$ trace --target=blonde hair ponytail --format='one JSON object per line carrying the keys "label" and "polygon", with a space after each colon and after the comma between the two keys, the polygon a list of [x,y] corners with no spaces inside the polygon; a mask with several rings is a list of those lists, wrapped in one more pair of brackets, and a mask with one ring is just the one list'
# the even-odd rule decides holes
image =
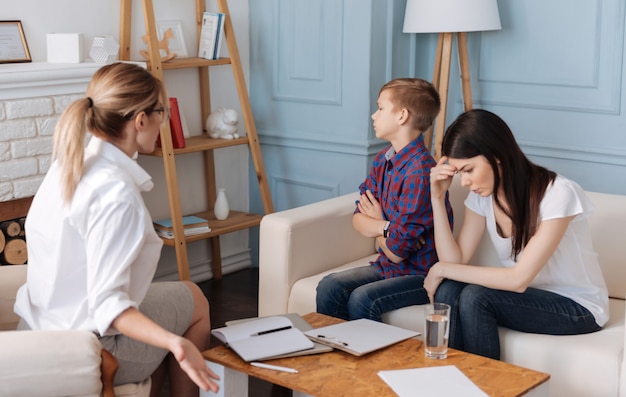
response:
{"label": "blonde hair ponytail", "polygon": [[61,182],[64,202],[70,202],[83,175],[84,169],[84,151],[87,131],[107,141],[114,143],[123,139],[125,125],[139,113],[144,112],[150,116],[160,100],[163,106],[167,106],[168,100],[163,83],[139,65],[124,63],[115,63],[99,68],[92,78],[86,92],[86,97],[73,102],[62,114],[55,129],[54,140],[53,159],[57,161],[62,173]]}
{"label": "blonde hair ponytail", "polygon": [[84,152],[86,133],[86,122],[91,106],[91,100],[88,98],[84,98],[73,103],[63,112],[55,128],[54,136],[53,157],[61,168],[63,199],[66,203],[70,201],[81,178],[83,173],[84,163]]}

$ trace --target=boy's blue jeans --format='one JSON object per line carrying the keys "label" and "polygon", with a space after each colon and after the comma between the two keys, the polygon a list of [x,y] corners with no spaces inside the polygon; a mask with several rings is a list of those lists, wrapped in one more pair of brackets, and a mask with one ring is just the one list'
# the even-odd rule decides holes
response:
{"label": "boy's blue jeans", "polygon": [[451,307],[450,322],[449,347],[495,359],[500,359],[500,345],[498,331],[498,325],[522,332],[555,335],[567,335],[591,333],[600,330],[593,316],[587,309],[570,299],[549,291],[531,288],[522,293],[492,289],[480,286],[448,280],[444,280],[436,291],[435,302],[448,303]]}
{"label": "boy's blue jeans", "polygon": [[330,274],[324,277],[317,286],[317,294],[316,298],[317,312],[346,320],[351,320],[364,318],[382,322],[382,314],[386,312],[410,305],[416,305],[428,303],[428,295],[423,287],[424,275],[410,275],[384,279],[374,266],[363,266]]}

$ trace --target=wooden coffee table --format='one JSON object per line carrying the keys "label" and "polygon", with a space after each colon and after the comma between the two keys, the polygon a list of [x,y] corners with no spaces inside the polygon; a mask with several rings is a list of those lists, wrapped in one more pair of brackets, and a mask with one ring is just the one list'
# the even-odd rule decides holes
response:
{"label": "wooden coffee table", "polygon": [[[500,396],[547,395],[549,375],[532,370],[452,349],[448,350],[448,358],[443,360],[426,359],[424,354],[423,341],[416,339],[410,339],[381,350],[359,357],[336,350],[326,353],[279,359],[266,361],[267,363],[296,369],[300,372],[295,374],[250,366],[226,346],[219,346],[202,353],[206,360],[225,366],[223,390],[224,395],[247,396],[247,374],[290,389],[318,397],[357,396],[397,396],[390,387],[377,375],[378,371],[450,365],[454,365],[486,393],[491,396]],[[302,316],[315,328],[334,324],[344,321],[339,319],[316,313],[312,313]],[[232,394],[233,387],[240,394]]]}

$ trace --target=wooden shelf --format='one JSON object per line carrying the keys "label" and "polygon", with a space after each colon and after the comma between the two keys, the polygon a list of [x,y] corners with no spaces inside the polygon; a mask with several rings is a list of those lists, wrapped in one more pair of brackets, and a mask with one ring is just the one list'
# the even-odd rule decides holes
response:
{"label": "wooden shelf", "polygon": [[[230,58],[220,58],[216,60],[209,60],[201,58],[193,57],[188,57],[186,58],[175,58],[167,62],[161,63],[162,70],[184,69],[198,67],[206,67],[222,65],[227,65],[231,64]],[[152,70],[151,63],[147,61],[147,66],[148,70]]]}
{"label": "wooden shelf", "polygon": [[[259,225],[263,216],[264,215],[253,214],[231,210],[227,219],[223,220],[217,220],[214,215],[213,211],[208,211],[192,214],[208,220],[212,232],[199,234],[191,236],[185,236],[185,241],[189,243],[219,236],[223,234],[234,232],[251,228]],[[164,245],[171,246],[175,246],[174,239],[162,238]]]}
{"label": "wooden shelf", "polygon": [[[215,139],[210,137],[207,135],[201,135],[188,138],[185,139],[186,148],[173,149],[173,153],[176,155],[190,153],[198,152],[215,149],[240,145],[247,145],[249,141],[247,137],[243,137],[234,139],[223,139],[219,138]],[[163,156],[163,152],[162,148],[157,148],[156,150],[148,155],[155,156]]]}
{"label": "wooden shelf", "polygon": [[[266,213],[272,213],[274,209],[264,168],[260,146],[251,108],[240,58],[228,7],[227,0],[217,0],[219,11],[224,14],[224,39],[230,57],[211,60],[196,57],[178,58],[165,62],[161,60],[152,0],[142,0],[148,43],[148,57],[147,68],[156,77],[165,82],[163,70],[188,69],[196,69],[199,77],[200,107],[201,120],[205,120],[211,112],[209,70],[212,66],[230,65],[241,107],[246,136],[232,140],[211,138],[205,133],[185,139],[185,148],[175,149],[173,147],[169,122],[161,127],[160,138],[162,146],[149,155],[162,157],[174,235],[174,239],[163,239],[165,245],[174,247],[176,254],[179,276],[180,280],[190,280],[188,261],[187,243],[206,239],[211,246],[213,278],[218,279],[222,277],[221,262],[220,235],[251,228],[259,225],[263,215],[252,214],[231,210],[228,219],[221,221],[216,219],[212,210],[216,197],[215,158],[213,150],[232,146],[247,145],[250,151]],[[206,211],[195,215],[208,219],[211,232],[185,237],[182,219],[181,198],[175,161],[176,155],[202,152],[204,159],[205,182],[207,195]],[[130,56],[132,0],[121,0],[120,47],[119,60],[129,60]],[[195,0],[196,10],[197,33],[199,38],[201,32],[200,22],[206,7],[205,0]]]}

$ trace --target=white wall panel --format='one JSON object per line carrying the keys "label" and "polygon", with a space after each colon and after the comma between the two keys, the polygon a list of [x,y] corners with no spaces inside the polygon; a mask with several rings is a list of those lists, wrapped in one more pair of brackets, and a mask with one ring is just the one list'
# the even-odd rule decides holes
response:
{"label": "white wall panel", "polygon": [[[276,211],[286,210],[294,207],[307,204],[339,196],[339,184],[315,179],[292,178],[279,175],[272,175],[269,177],[272,195],[277,198],[274,203]],[[357,190],[358,186],[353,189]]]}
{"label": "white wall panel", "polygon": [[370,1],[356,0],[273,0],[261,3],[252,1],[251,52],[252,63],[250,93],[258,131],[261,137],[268,134],[306,140],[361,140],[368,134],[371,124],[369,117],[370,106],[369,83],[370,61],[370,28],[372,13]]}
{"label": "white wall panel", "polygon": [[502,2],[501,13],[503,30],[495,32],[483,33],[479,45],[479,57],[475,59],[479,91],[479,103],[490,105],[503,105],[558,110],[618,114],[620,107],[620,87],[622,69],[624,26],[624,1],[596,0],[525,0]]}
{"label": "white wall panel", "polygon": [[278,1],[278,17],[276,25],[277,51],[273,54],[276,59],[274,63],[274,99],[339,105],[341,103],[342,55],[343,1],[321,0],[310,0],[296,4],[291,1]]}

